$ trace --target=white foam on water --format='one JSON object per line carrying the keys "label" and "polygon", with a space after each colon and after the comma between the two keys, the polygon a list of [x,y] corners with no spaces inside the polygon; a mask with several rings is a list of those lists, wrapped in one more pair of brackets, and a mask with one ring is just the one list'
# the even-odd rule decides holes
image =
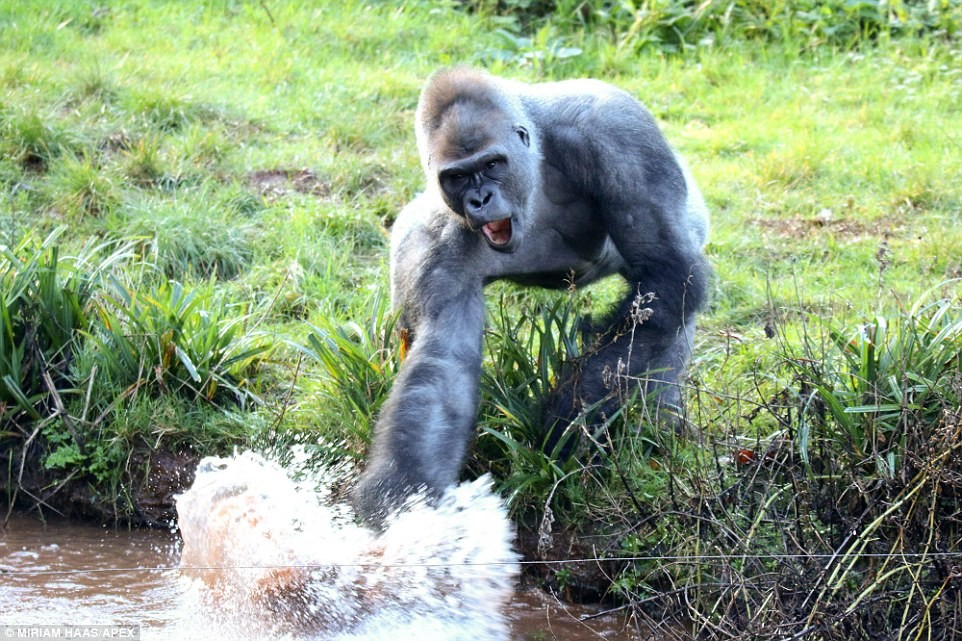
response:
{"label": "white foam on water", "polygon": [[416,497],[378,534],[356,523],[351,508],[292,480],[287,471],[255,454],[247,453],[224,459],[206,458],[200,463],[194,485],[177,499],[178,518],[184,542],[181,563],[185,582],[180,630],[186,634],[228,634],[233,638],[315,638],[341,641],[415,638],[419,641],[501,641],[509,638],[503,610],[514,589],[518,571],[518,555],[512,550],[513,530],[501,500],[493,494],[487,477],[453,488],[434,506]]}

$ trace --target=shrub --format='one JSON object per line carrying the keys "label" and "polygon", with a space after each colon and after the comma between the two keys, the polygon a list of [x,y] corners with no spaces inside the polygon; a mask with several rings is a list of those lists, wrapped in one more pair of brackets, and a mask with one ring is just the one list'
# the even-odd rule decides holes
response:
{"label": "shrub", "polygon": [[609,32],[619,46],[637,50],[651,47],[674,53],[703,44],[739,39],[759,39],[793,42],[803,49],[825,44],[840,47],[855,48],[885,36],[922,33],[953,34],[962,29],[962,3],[957,0],[930,2],[919,0],[899,0],[890,3],[852,0],[782,0],[774,3],[755,0],[718,1],[674,0],[651,1],[571,0],[540,1],[524,0],[479,0],[468,4],[481,11],[505,16],[517,28],[526,28],[533,23],[552,22],[567,26],[571,31],[585,26],[598,33]]}

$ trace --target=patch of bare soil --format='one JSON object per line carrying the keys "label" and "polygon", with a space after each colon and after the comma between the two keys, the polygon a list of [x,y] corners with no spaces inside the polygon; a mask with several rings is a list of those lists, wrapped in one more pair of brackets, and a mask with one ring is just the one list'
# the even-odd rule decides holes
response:
{"label": "patch of bare soil", "polygon": [[899,235],[905,226],[899,221],[884,218],[870,221],[859,220],[836,215],[827,209],[813,216],[805,217],[797,215],[787,219],[777,219],[757,217],[753,219],[751,224],[759,227],[766,232],[793,239],[808,239],[826,235],[853,242],[871,238],[886,238]]}
{"label": "patch of bare soil", "polygon": [[268,170],[257,170],[249,173],[247,177],[248,182],[265,198],[274,199],[286,196],[292,193],[308,194],[321,198],[329,196],[331,190],[311,169],[292,169],[276,168]]}

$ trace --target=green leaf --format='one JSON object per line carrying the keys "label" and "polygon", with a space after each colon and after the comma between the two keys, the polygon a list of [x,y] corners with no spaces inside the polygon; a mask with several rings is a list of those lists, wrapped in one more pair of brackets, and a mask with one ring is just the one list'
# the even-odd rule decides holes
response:
{"label": "green leaf", "polygon": [[194,364],[186,353],[179,346],[175,346],[175,352],[181,362],[188,371],[189,374],[194,382],[200,382],[201,378]]}

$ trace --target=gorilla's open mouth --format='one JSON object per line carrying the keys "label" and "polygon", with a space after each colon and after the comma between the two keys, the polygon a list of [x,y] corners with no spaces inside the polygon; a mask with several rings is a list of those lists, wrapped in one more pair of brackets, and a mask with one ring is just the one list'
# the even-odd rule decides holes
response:
{"label": "gorilla's open mouth", "polygon": [[506,218],[487,223],[482,227],[482,231],[490,244],[495,247],[503,246],[508,244],[512,237],[512,223],[510,218]]}

